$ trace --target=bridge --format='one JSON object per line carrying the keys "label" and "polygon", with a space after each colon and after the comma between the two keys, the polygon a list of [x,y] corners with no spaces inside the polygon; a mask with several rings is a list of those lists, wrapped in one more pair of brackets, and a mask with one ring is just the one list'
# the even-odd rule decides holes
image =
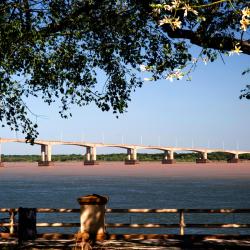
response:
{"label": "bridge", "polygon": [[[250,151],[228,150],[217,148],[196,148],[182,147],[160,146],[143,145],[125,144],[111,144],[70,141],[43,140],[35,140],[34,144],[41,146],[41,159],[38,163],[39,166],[48,166],[53,165],[51,160],[52,152],[52,147],[58,145],[66,145],[77,146],[86,148],[86,152],[85,156],[84,165],[93,165],[98,164],[96,154],[96,148],[108,147],[119,148],[126,150],[127,156],[125,163],[131,165],[138,164],[137,154],[138,150],[142,150],[146,149],[151,150],[156,150],[163,151],[164,155],[162,160],[162,164],[171,164],[175,163],[174,152],[181,152],[185,151],[190,152],[195,152],[200,154],[201,158],[197,159],[196,163],[208,163],[208,154],[215,152],[221,152],[228,153],[232,155],[232,159],[227,162],[231,163],[235,163],[239,162],[239,155],[244,154],[250,153]],[[27,143],[26,139],[0,138],[0,144],[5,143],[14,143],[12,142],[21,143]],[[3,162],[1,160],[1,154],[0,156],[0,166],[3,166]]]}

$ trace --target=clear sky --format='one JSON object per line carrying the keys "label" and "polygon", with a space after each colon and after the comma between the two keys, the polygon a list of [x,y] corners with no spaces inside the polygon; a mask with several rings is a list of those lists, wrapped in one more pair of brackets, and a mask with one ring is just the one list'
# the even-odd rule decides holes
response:
{"label": "clear sky", "polygon": [[[235,56],[225,57],[225,65],[220,58],[216,62],[205,65],[201,63],[192,74],[192,81],[190,82],[184,80],[171,82],[166,80],[155,82],[145,82],[144,86],[133,94],[128,110],[117,119],[112,113],[102,112],[93,105],[84,108],[72,107],[73,118],[67,120],[61,119],[56,106],[49,107],[38,100],[29,100],[28,104],[34,113],[42,116],[38,120],[40,139],[50,139],[70,141],[80,141],[135,144],[158,145],[206,147],[231,149],[250,150],[250,132],[249,128],[250,120],[250,100],[239,100],[240,90],[244,88],[246,84],[250,84],[250,76],[242,76],[241,72],[249,66],[249,56]],[[12,143],[2,145],[2,154],[38,154],[41,149],[37,146]],[[81,153],[86,150],[79,147],[56,146],[52,149],[54,154],[67,153]],[[24,138],[21,133],[14,133],[5,128],[0,128],[0,137],[13,138]],[[98,149],[98,152],[123,152],[122,150],[112,149]]]}

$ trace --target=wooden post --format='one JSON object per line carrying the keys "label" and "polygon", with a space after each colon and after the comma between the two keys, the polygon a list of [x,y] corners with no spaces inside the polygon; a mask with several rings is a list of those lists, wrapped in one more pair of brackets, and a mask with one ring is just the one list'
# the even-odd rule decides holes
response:
{"label": "wooden post", "polygon": [[106,205],[108,201],[108,198],[95,194],[91,194],[93,195],[89,195],[78,198],[78,201],[81,207],[80,214],[80,223],[81,225],[80,232],[83,236],[83,237],[86,241],[93,240],[91,241],[100,240],[104,240],[106,232],[105,227],[105,215]]}
{"label": "wooden post", "polygon": [[15,214],[14,209],[10,209],[9,213],[10,215],[10,225],[9,230],[10,234],[13,234],[14,232],[14,220]]}
{"label": "wooden post", "polygon": [[184,235],[185,222],[184,219],[184,212],[181,208],[180,212],[179,223],[180,229],[179,233],[180,235]]}
{"label": "wooden post", "polygon": [[18,239],[19,243],[21,243],[26,240],[32,240],[36,239],[37,230],[36,229],[36,209],[34,208],[22,208],[20,207],[18,211]]}

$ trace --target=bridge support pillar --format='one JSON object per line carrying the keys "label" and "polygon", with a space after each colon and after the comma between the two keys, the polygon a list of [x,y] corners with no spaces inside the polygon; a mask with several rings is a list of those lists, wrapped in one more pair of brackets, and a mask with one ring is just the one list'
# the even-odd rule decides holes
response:
{"label": "bridge support pillar", "polygon": [[96,159],[96,147],[86,147],[86,160],[84,161],[84,165],[98,165],[98,163]]}
{"label": "bridge support pillar", "polygon": [[164,157],[162,161],[162,164],[174,164],[176,162],[174,158],[174,151],[164,151]]}
{"label": "bridge support pillar", "polygon": [[127,149],[127,160],[130,161],[131,159],[131,149]]}
{"label": "bridge support pillar", "polygon": [[237,154],[235,154],[233,158],[228,160],[227,162],[230,163],[239,163],[240,162],[239,155]]}
{"label": "bridge support pillar", "polygon": [[43,144],[42,146],[41,144],[41,161],[38,162],[38,166],[52,166],[53,164],[51,160],[52,149],[51,145],[47,145]]}
{"label": "bridge support pillar", "polygon": [[200,159],[196,159],[196,163],[208,163],[209,162],[207,158],[207,152],[202,152],[202,158]]}
{"label": "bridge support pillar", "polygon": [[132,165],[139,164],[139,161],[137,159],[137,150],[135,149],[129,149],[131,148],[127,149],[127,159],[125,160],[125,164],[128,165]]}
{"label": "bridge support pillar", "polygon": [[90,156],[91,152],[91,148],[90,147],[86,147],[86,161],[90,161],[91,157],[91,154]]}

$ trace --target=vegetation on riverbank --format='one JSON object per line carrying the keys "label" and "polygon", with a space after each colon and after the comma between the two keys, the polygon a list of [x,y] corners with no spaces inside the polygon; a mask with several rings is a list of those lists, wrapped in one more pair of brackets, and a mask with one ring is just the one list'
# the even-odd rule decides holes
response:
{"label": "vegetation on riverbank", "polygon": [[[40,155],[2,155],[2,161],[7,162],[36,162],[41,160]],[[192,162],[201,157],[200,153],[175,153],[174,156],[175,159],[180,162]],[[65,155],[64,153],[60,155],[52,155],[52,161],[83,161],[83,155],[77,154],[71,154]],[[102,161],[124,161],[126,158],[126,154],[119,153],[121,154],[113,153],[115,154],[101,154],[97,155],[97,160]],[[138,153],[137,157],[139,161],[161,161],[163,158],[163,154]],[[225,161],[229,159],[233,158],[233,155],[226,153],[218,152],[208,154],[208,159],[212,161]],[[239,156],[239,159],[250,160],[250,154],[244,154]]]}

